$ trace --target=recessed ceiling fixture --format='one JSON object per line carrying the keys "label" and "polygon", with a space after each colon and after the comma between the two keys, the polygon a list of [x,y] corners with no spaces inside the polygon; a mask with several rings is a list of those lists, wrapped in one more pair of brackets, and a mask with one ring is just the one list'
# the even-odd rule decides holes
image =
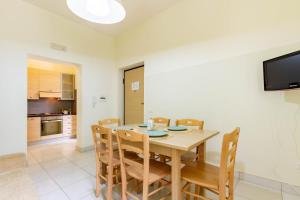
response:
{"label": "recessed ceiling fixture", "polygon": [[96,23],[105,24],[112,24],[117,23],[121,21],[125,18],[126,14],[126,12],[124,8],[120,2],[116,0],[67,0],[67,5],[71,11],[77,15],[78,16],[88,21]]}

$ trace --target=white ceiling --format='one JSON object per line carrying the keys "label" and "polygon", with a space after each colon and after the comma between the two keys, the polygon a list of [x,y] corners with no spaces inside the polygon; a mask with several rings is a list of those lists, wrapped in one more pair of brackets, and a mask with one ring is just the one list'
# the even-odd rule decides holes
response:
{"label": "white ceiling", "polygon": [[125,8],[127,13],[125,20],[117,24],[109,25],[105,25],[90,23],[83,20],[76,16],[68,9],[66,4],[66,0],[23,0],[29,3],[33,4],[41,8],[48,10],[52,12],[63,16],[71,20],[81,23],[83,23],[97,30],[98,31],[106,33],[112,35],[116,35],[127,29],[131,28],[159,12],[169,7],[180,0],[123,0],[121,1]]}

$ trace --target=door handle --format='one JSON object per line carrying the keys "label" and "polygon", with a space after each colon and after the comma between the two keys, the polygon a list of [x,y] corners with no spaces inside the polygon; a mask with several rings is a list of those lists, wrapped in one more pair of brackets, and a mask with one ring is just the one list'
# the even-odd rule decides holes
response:
{"label": "door handle", "polygon": [[143,105],[144,105],[144,102],[140,103]]}

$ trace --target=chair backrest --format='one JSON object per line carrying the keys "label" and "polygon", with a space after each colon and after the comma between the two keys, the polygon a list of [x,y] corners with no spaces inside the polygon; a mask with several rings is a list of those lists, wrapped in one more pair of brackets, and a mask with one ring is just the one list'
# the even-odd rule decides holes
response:
{"label": "chair backrest", "polygon": [[198,127],[199,130],[203,130],[204,125],[204,121],[193,119],[178,119],[180,120],[176,120],[176,126],[181,126],[179,125],[185,126],[189,126]]}
{"label": "chair backrest", "polygon": [[[142,170],[143,172],[143,181],[147,180],[148,182],[149,174],[149,162],[150,158],[149,145],[149,136],[146,134],[141,134],[134,131],[121,130],[117,130],[117,137],[119,148],[121,164],[121,167],[122,173],[126,171],[125,166],[126,165],[130,165],[134,167],[138,170]],[[127,158],[123,155],[125,151],[133,152],[139,154],[144,159],[143,163],[138,162]]]}
{"label": "chair backrest", "polygon": [[99,125],[92,125],[92,129],[94,145],[96,153],[96,156],[98,160],[101,160],[101,156],[105,155],[103,154],[108,154],[108,163],[109,165],[112,164],[113,156],[113,150],[112,135],[112,131],[110,128],[106,128]]}
{"label": "chair backrest", "polygon": [[113,125],[120,126],[121,124],[121,123],[120,119],[116,118],[110,118],[112,119],[107,119],[101,120],[97,123],[101,126],[109,125]]}
{"label": "chair backrest", "polygon": [[[229,199],[229,200],[233,199],[234,174],[234,170],[236,154],[239,136],[240,130],[240,128],[236,128],[233,132],[224,135],[223,140],[221,156],[220,171],[220,178],[219,182],[220,190],[220,199]],[[226,189],[228,186],[228,192]]]}
{"label": "chair backrest", "polygon": [[152,118],[152,119],[154,123],[155,124],[159,124],[167,127],[170,126],[170,119],[161,117],[156,117]]}

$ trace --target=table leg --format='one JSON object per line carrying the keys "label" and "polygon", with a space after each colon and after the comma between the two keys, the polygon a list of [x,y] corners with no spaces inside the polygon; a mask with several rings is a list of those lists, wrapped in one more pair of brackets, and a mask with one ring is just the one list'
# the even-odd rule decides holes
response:
{"label": "table leg", "polygon": [[181,155],[180,151],[176,150],[177,149],[172,149],[172,175],[171,179],[172,183],[172,200],[182,200],[181,183]]}
{"label": "table leg", "polygon": [[[198,146],[197,153],[198,151],[197,155],[198,154],[197,160],[201,162],[205,162],[206,160],[206,142],[202,143],[202,144]],[[201,186],[196,186],[195,191],[195,193],[203,196],[204,195],[204,191],[203,188],[199,187]],[[200,199],[196,197],[195,197],[196,200]]]}
{"label": "table leg", "polygon": [[205,162],[206,158],[206,142],[204,142],[198,146],[197,149],[197,155],[198,153],[197,157],[197,161],[198,160],[202,162]]}

